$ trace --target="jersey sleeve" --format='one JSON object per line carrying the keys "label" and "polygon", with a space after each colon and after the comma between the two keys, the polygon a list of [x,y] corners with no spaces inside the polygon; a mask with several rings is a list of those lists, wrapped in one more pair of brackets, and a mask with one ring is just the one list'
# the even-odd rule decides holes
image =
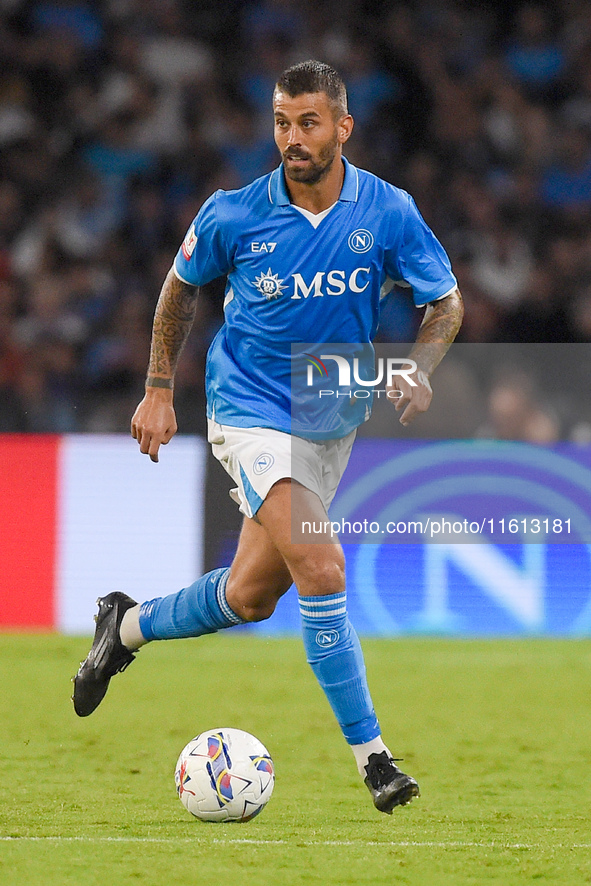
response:
{"label": "jersey sleeve", "polygon": [[188,230],[184,240],[175,258],[173,266],[176,274],[181,280],[192,285],[203,285],[217,277],[227,274],[231,269],[231,262],[223,231],[218,221],[217,198],[220,192],[216,192],[204,203]]}
{"label": "jersey sleeve", "polygon": [[450,260],[441,244],[423,219],[413,199],[409,196],[409,207],[405,218],[397,256],[393,257],[395,281],[405,283],[412,288],[415,305],[421,306],[449,294],[458,284],[452,272]]}

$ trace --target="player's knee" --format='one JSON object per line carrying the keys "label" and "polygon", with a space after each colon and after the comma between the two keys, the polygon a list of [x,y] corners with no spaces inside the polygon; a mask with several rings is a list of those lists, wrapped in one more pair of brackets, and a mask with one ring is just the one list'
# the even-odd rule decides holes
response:
{"label": "player's knee", "polygon": [[298,579],[296,583],[300,594],[307,595],[328,595],[342,593],[345,588],[345,569],[344,562],[337,558],[327,558],[320,561],[313,559],[300,564],[297,573]]}
{"label": "player's knee", "polygon": [[271,617],[276,607],[276,600],[258,600],[256,601],[239,603],[235,611],[247,622],[258,622],[263,621]]}
{"label": "player's knee", "polygon": [[317,588],[317,593],[325,595],[342,593],[345,589],[345,572],[344,565],[336,561],[332,561],[325,564],[319,569],[314,572],[313,580]]}
{"label": "player's knee", "polygon": [[237,586],[228,582],[226,597],[228,603],[234,612],[247,622],[258,622],[268,619],[274,612],[280,594],[273,589],[263,589],[259,587]]}

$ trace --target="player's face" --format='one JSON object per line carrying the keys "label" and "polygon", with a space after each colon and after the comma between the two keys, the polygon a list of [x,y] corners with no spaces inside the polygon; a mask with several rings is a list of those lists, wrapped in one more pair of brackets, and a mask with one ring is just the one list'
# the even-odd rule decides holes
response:
{"label": "player's face", "polygon": [[340,148],[349,137],[352,127],[353,120],[348,114],[336,120],[331,106],[325,93],[307,93],[292,97],[277,89],[273,99],[275,122],[274,132],[276,144],[282,156],[286,176],[293,181],[314,184],[322,180],[332,167],[336,157],[340,157]]}

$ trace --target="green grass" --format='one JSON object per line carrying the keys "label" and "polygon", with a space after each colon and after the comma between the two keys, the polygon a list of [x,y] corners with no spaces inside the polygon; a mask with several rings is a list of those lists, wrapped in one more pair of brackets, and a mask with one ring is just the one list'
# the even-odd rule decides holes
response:
{"label": "green grass", "polygon": [[[86,639],[39,635],[0,635],[0,837],[0,864],[0,883],[18,886],[102,886],[126,884],[161,886],[224,882],[233,884],[413,884],[417,886],[546,883],[571,885],[591,882],[591,704],[591,641],[456,641],[411,639],[364,642],[372,691],[387,742],[421,784],[423,797],[389,817],[376,813],[308,667],[299,640],[264,640],[228,634],[191,641],[156,644],[142,651],[136,664],[114,681],[106,701],[92,717],[82,721],[72,713],[69,678],[89,647]],[[274,796],[261,816],[245,825],[204,824],[193,820],[176,799],[173,774],[178,753],[191,737],[205,728],[233,725],[255,733],[267,746],[275,759],[277,778]]]}

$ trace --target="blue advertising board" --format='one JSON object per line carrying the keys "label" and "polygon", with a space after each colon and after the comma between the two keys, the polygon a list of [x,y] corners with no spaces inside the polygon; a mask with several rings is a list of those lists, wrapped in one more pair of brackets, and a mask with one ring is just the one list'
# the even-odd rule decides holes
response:
{"label": "blue advertising board", "polygon": [[[346,551],[349,611],[360,634],[383,636],[417,633],[475,636],[548,635],[579,636],[591,635],[591,446],[566,443],[544,446],[502,441],[477,440],[418,442],[359,438],[329,515]],[[272,619],[254,628],[264,633],[290,633],[299,631],[297,600],[293,588],[280,603]]]}

